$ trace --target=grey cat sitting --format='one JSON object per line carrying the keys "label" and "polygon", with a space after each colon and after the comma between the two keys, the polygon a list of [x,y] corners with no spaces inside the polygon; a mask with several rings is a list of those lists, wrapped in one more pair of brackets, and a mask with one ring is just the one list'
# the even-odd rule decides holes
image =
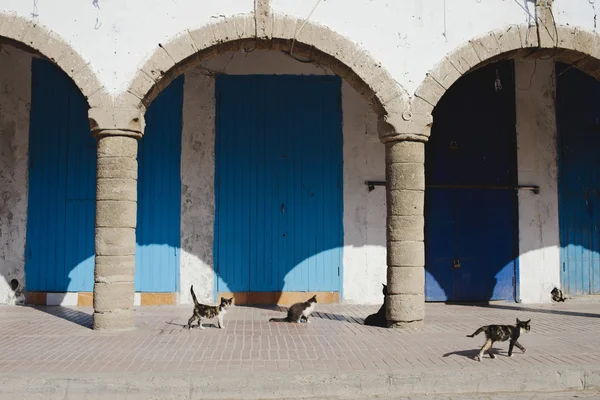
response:
{"label": "grey cat sitting", "polygon": [[369,315],[365,318],[364,325],[369,326],[373,326],[387,328],[386,307],[387,285],[383,284],[383,288],[382,290],[384,297],[384,303],[380,308],[377,313]]}
{"label": "grey cat sitting", "polygon": [[303,321],[309,323],[310,323],[309,318],[310,314],[315,311],[317,300],[315,295],[308,300],[309,301],[297,303],[293,305],[288,309],[288,315],[284,318],[271,318],[269,322],[290,322],[298,323]]}
{"label": "grey cat sitting", "polygon": [[517,317],[516,322],[516,326],[508,325],[489,325],[481,327],[472,334],[466,336],[472,338],[482,332],[484,332],[486,337],[486,341],[475,360],[480,362],[486,350],[492,359],[496,358],[495,354],[492,353],[491,349],[494,342],[503,342],[510,339],[508,354],[509,357],[512,357],[512,353],[514,346],[520,349],[525,354],[526,348],[517,342],[522,332],[527,333],[530,331],[530,320],[526,321],[520,321]]}

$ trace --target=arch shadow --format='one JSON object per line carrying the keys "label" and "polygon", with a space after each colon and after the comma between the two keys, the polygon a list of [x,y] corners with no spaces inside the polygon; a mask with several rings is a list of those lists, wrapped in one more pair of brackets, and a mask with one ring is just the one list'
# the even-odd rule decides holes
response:
{"label": "arch shadow", "polygon": [[[428,280],[440,298],[456,299],[454,295],[458,289],[454,276],[460,268],[454,268],[453,250],[457,243],[441,238],[456,236],[456,212],[469,216],[466,221],[480,220],[502,225],[510,224],[515,235],[513,239],[504,241],[509,248],[491,260],[486,281],[469,277],[462,277],[462,285],[470,286],[477,299],[487,301],[498,299],[519,301],[518,258],[542,247],[559,247],[563,253],[570,248],[585,249],[590,258],[599,258],[600,243],[593,237],[591,225],[580,232],[566,232],[566,221],[576,217],[566,216],[564,187],[565,149],[576,132],[591,132],[597,112],[589,109],[599,97],[598,82],[600,68],[598,34],[576,27],[558,25],[553,32],[524,25],[514,25],[493,31],[473,39],[453,51],[431,69],[417,90],[411,103],[413,107],[431,106],[434,119],[431,136],[426,148],[426,263],[429,267]],[[491,148],[482,147],[481,143],[501,137],[511,140],[514,136],[514,112],[515,80],[503,65],[514,60],[550,60],[563,64],[557,68],[557,121],[559,157],[559,195],[560,239],[545,239],[543,244],[518,237],[518,222],[516,157],[512,157],[507,168],[509,175],[489,169],[498,164],[498,157],[512,145],[505,140],[503,144],[495,142]],[[515,191],[506,190],[504,205],[513,209],[515,214],[505,213],[502,218],[490,218],[490,212],[481,213],[481,204],[495,199],[484,189],[485,185],[512,187]],[[455,158],[459,168],[441,166],[440,152],[454,145],[456,154],[468,158],[468,163]],[[498,295],[497,280],[507,280],[506,272],[515,273],[515,294]],[[477,242],[486,252],[485,231],[472,231],[476,224],[471,227],[471,243],[475,247]],[[509,93],[496,98],[506,97],[504,102],[498,102],[483,94],[484,90]],[[496,177],[496,182],[477,181],[488,170]],[[587,109],[588,126],[573,119]],[[492,205],[486,209],[502,215],[502,204]],[[455,214],[438,212],[449,204],[453,204]],[[493,86],[499,78],[498,70],[502,76],[502,89]],[[463,139],[462,147],[451,139],[453,135]],[[441,233],[436,241],[430,239],[434,229]],[[463,231],[458,234],[460,243],[469,234]],[[455,196],[461,190],[472,192],[460,197]],[[446,268],[431,268],[435,263],[443,263]],[[577,82],[577,89],[569,88],[568,82]],[[455,186],[454,193],[446,189],[448,185]],[[444,161],[452,163],[452,156],[446,156]],[[578,99],[573,92],[583,90]],[[593,214],[588,205],[588,219]],[[583,197],[581,189],[575,196]],[[471,131],[470,138],[463,133]],[[514,106],[505,106],[512,101]],[[491,162],[483,162],[482,157]]]}

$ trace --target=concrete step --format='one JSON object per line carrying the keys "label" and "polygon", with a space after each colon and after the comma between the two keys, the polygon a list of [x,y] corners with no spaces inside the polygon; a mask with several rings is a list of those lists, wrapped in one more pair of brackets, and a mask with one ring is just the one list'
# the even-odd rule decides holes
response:
{"label": "concrete step", "polygon": [[0,399],[18,398],[51,400],[56,399],[223,399],[340,398],[357,399],[364,398],[436,395],[449,397],[462,394],[503,394],[518,393],[525,394],[600,390],[600,365],[596,368],[558,367],[517,368],[513,369],[483,366],[477,369],[439,369],[433,370],[419,369],[387,372],[383,371],[367,371],[347,373],[321,371],[294,373],[233,373],[205,375],[196,373],[87,374],[29,373],[15,375],[7,374],[0,375]]}

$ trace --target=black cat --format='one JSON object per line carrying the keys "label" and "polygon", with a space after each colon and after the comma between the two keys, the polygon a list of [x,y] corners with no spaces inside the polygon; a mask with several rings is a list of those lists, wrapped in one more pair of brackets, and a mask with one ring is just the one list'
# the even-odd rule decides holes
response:
{"label": "black cat", "polygon": [[383,288],[382,290],[384,297],[384,303],[380,308],[377,313],[369,315],[365,318],[364,325],[380,327],[387,328],[386,307],[387,285],[383,284]]}
{"label": "black cat", "polygon": [[508,325],[492,325],[484,326],[480,328],[472,334],[466,336],[471,338],[484,331],[487,340],[474,360],[481,361],[482,357],[486,350],[493,360],[496,356],[490,351],[494,342],[503,342],[510,339],[508,354],[511,358],[514,345],[524,353],[526,350],[522,345],[517,342],[522,332],[528,333],[530,330],[530,320],[526,321],[520,321],[517,317],[516,322],[516,326]]}
{"label": "black cat", "polygon": [[557,302],[564,302],[566,298],[564,296],[562,291],[556,287],[554,287],[554,288],[551,292],[551,296],[554,301]]}

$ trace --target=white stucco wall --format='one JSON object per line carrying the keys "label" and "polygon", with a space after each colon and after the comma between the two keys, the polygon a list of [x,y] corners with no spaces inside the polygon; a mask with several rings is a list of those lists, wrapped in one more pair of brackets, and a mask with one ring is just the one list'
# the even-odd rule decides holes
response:
{"label": "white stucco wall", "polygon": [[[408,0],[404,1],[388,0],[271,0],[273,13],[290,15],[302,20],[309,18],[311,22],[327,26],[360,45],[378,61],[408,93],[413,93],[429,70],[448,53],[468,40],[509,24],[531,23],[535,2],[527,0]],[[48,27],[66,40],[89,62],[110,93],[118,94],[124,91],[135,72],[159,45],[178,35],[228,16],[253,13],[254,0],[181,0],[174,2],[155,0],[130,0],[126,1],[104,0],[62,0],[59,4],[49,1],[31,3],[20,0],[3,0],[0,5],[0,12],[14,12],[23,17],[32,19]],[[577,22],[589,11],[588,7],[583,10],[563,13],[561,23]],[[562,0],[557,3],[575,2],[582,4],[588,0]]]}
{"label": "white stucco wall", "polygon": [[[376,116],[360,95],[344,82],[342,90],[343,101],[344,211],[344,247],[343,258],[344,272],[343,291],[344,301],[358,303],[378,303],[382,302],[381,283],[386,280],[385,220],[386,211],[384,187],[369,193],[364,180],[384,180],[384,147],[379,141],[376,130]],[[213,257],[214,193],[214,137],[215,133],[214,78],[204,70],[198,68],[185,75],[182,145],[182,206],[181,303],[191,302],[189,288],[192,283],[198,298],[211,302],[214,290]],[[255,51],[248,53],[226,54],[206,62],[203,66],[214,71],[224,71],[229,74],[330,74],[327,70],[317,65],[301,63],[279,52]]]}
{"label": "white stucco wall", "polygon": [[[10,46],[3,44],[0,48],[0,240],[0,304],[5,303],[12,304],[23,300],[19,293],[25,284],[24,261],[27,213],[27,179],[30,99],[31,87],[31,55]],[[12,279],[17,279],[20,285],[16,297],[9,284]]]}
{"label": "white stucco wall", "polygon": [[539,194],[524,190],[519,191],[519,262],[520,298],[523,303],[550,302],[550,292],[554,286],[560,287],[560,259],[557,178],[558,174],[557,167],[555,100],[555,83],[554,62],[550,60],[515,62],[516,94],[516,103],[518,171],[518,180],[520,185],[537,185],[541,188]]}

